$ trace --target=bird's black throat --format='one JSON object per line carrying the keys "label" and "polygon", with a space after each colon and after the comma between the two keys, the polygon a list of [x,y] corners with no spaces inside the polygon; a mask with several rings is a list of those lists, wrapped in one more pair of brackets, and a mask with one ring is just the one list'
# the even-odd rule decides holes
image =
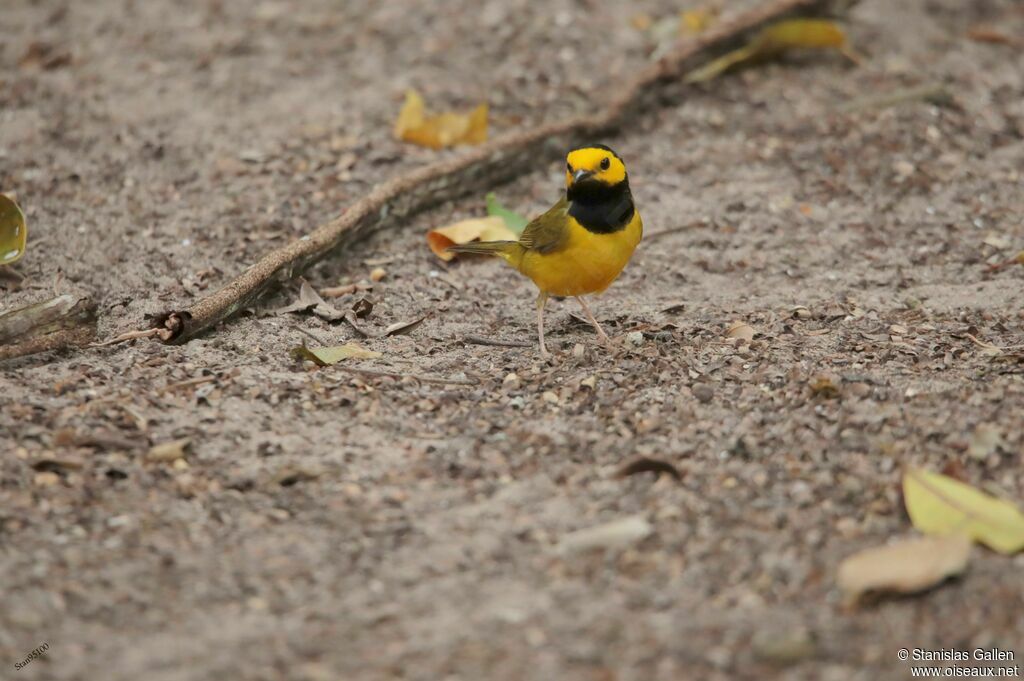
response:
{"label": "bird's black throat", "polygon": [[568,214],[579,222],[584,228],[593,233],[606,234],[616,232],[625,228],[633,217],[635,209],[627,179],[614,185],[609,185],[589,179],[575,184],[567,190],[567,198],[570,203]]}

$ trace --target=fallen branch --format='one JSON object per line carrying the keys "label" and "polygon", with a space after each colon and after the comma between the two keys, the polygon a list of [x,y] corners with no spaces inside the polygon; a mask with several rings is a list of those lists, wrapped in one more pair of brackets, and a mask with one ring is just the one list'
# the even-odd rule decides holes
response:
{"label": "fallen branch", "polygon": [[698,65],[734,49],[767,24],[794,15],[809,15],[842,11],[852,4],[851,0],[768,0],[760,5],[681,44],[639,72],[628,84],[602,88],[602,92],[618,93],[604,107],[589,115],[575,116],[529,130],[512,132],[457,156],[433,163],[377,185],[369,194],[346,209],[339,217],[321,226],[308,235],[270,253],[218,291],[202,299],[186,310],[171,310],[156,318],[157,337],[167,343],[184,342],[252,305],[263,294],[276,285],[292,279],[352,239],[397,222],[434,205],[472,193],[480,193],[537,167],[538,159],[556,157],[579,142],[612,132],[637,113],[664,105],[656,100],[667,86],[680,81],[682,76]]}
{"label": "fallen branch", "polygon": [[45,301],[16,309],[0,315],[0,361],[70,347],[81,347],[92,341],[96,333],[96,306],[89,299],[65,294]]}

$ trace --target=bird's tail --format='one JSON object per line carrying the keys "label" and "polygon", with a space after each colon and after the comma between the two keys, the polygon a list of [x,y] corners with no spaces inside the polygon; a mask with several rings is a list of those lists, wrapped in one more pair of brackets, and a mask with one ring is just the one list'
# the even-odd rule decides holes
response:
{"label": "bird's tail", "polygon": [[475,242],[459,245],[454,245],[447,248],[447,252],[490,255],[494,255],[503,257],[507,260],[515,253],[519,245],[518,241],[487,241],[485,242]]}

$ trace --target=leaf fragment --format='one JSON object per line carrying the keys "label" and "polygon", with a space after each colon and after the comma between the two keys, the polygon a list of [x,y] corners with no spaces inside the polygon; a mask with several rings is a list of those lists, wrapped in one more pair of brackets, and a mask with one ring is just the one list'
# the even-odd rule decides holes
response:
{"label": "leaf fragment", "polygon": [[653,526],[641,515],[635,515],[571,532],[562,538],[558,545],[558,550],[564,554],[569,554],[598,549],[622,548],[638,542],[653,533]]}
{"label": "leaf fragment", "polygon": [[518,237],[522,233],[529,222],[528,218],[506,208],[498,201],[495,194],[492,192],[487,194],[485,199],[487,211],[489,216],[496,216],[502,218],[508,228]]}
{"label": "leaf fragment", "polygon": [[27,228],[24,215],[14,200],[4,194],[0,194],[0,265],[11,265],[24,255],[26,249],[27,233]]}
{"label": "leaf fragment", "polygon": [[406,98],[395,124],[394,136],[398,139],[422,146],[437,149],[463,144],[476,145],[486,141],[488,125],[488,104],[482,103],[468,113],[447,112],[431,116],[427,115],[424,100],[417,91],[411,89],[406,92]]}
{"label": "leaf fragment", "polygon": [[726,336],[730,338],[736,338],[748,342],[752,341],[756,332],[755,332],[754,328],[745,322],[737,320],[732,323],[726,331]]}
{"label": "leaf fragment", "polygon": [[391,336],[404,335],[412,332],[426,319],[426,315],[412,320],[393,323],[386,328],[383,333],[384,336]]}
{"label": "leaf fragment", "polygon": [[703,32],[716,22],[717,16],[717,10],[713,7],[704,6],[689,10],[684,10],[680,12],[679,26],[679,33],[684,36],[695,35]]}
{"label": "leaf fragment", "polygon": [[971,540],[962,534],[951,534],[946,536],[905,539],[892,544],[866,549],[844,559],[838,568],[837,583],[848,604],[854,604],[867,594],[882,592],[901,594],[911,594],[921,592],[937,585],[948,578],[962,573],[967,567],[970,556]]}
{"label": "leaf fragment", "polygon": [[296,301],[273,312],[277,314],[311,311],[317,316],[328,321],[337,321],[344,318],[344,313],[327,303],[305,279],[300,279],[301,283],[299,295]]}
{"label": "leaf fragment", "polygon": [[187,449],[191,442],[191,438],[182,438],[157,444],[150,448],[145,458],[151,462],[172,462],[185,457]]}
{"label": "leaf fragment", "polygon": [[364,348],[354,343],[348,343],[344,345],[318,348],[310,348],[304,345],[293,348],[291,352],[293,358],[309,360],[321,367],[330,366],[347,359],[372,359],[382,357],[382,353]]}
{"label": "leaf fragment", "polygon": [[971,486],[944,475],[919,469],[910,469],[903,475],[903,492],[906,508],[913,524],[918,530],[930,535],[943,535],[953,533],[962,533],[998,552],[1009,555],[1024,549],[1024,514],[1012,503],[989,495]]}
{"label": "leaf fragment", "polygon": [[450,246],[463,244],[476,240],[484,241],[501,240],[516,240],[517,236],[507,225],[503,217],[493,216],[478,218],[471,218],[429,231],[426,236],[428,245],[435,255],[445,261],[449,261],[456,257],[455,253],[446,251]]}

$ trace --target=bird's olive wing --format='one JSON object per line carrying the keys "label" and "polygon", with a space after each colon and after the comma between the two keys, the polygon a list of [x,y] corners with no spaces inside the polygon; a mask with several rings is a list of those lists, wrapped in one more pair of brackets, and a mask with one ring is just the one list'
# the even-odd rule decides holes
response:
{"label": "bird's olive wing", "polygon": [[550,209],[530,222],[525,228],[520,238],[519,243],[526,248],[543,254],[555,251],[565,242],[569,235],[568,224],[568,201],[563,198]]}

